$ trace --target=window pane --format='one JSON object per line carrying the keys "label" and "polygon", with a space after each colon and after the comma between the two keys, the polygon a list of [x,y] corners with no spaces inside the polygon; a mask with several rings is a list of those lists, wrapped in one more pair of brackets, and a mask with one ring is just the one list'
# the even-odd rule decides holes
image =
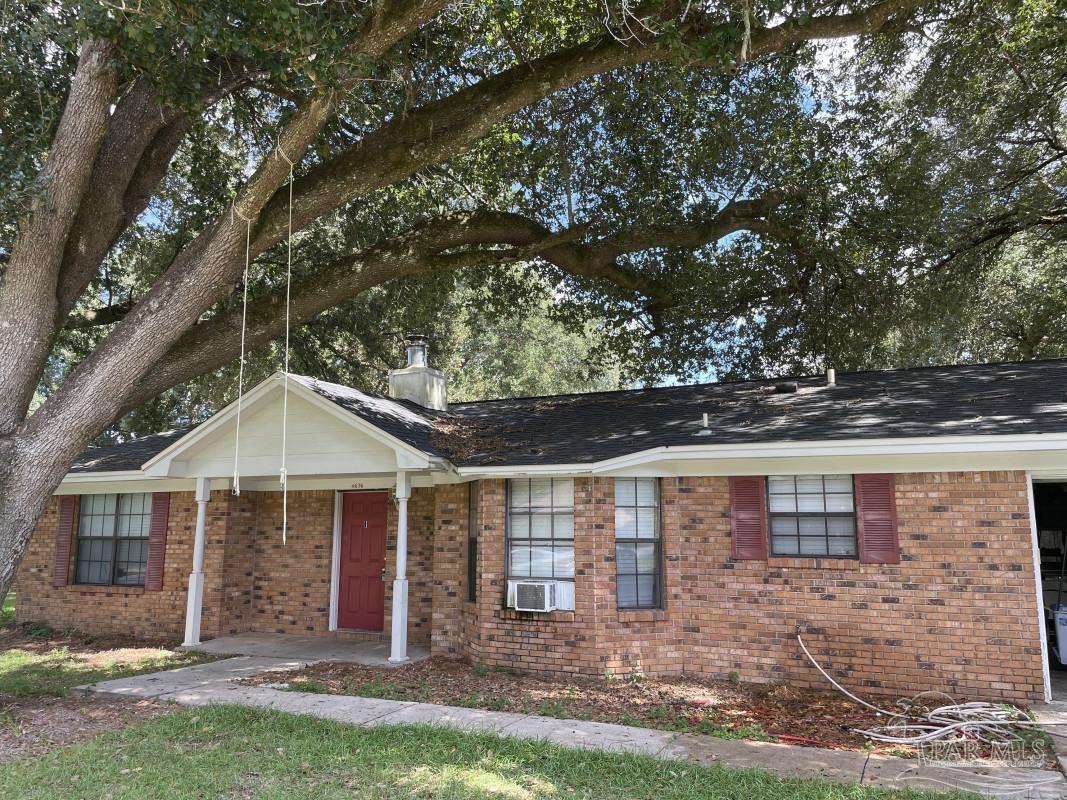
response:
{"label": "window pane", "polygon": [[825,555],[827,551],[827,545],[825,537],[822,536],[818,537],[800,537],[800,553],[803,555]]}
{"label": "window pane", "polygon": [[636,607],[638,604],[637,576],[620,576],[617,580],[617,604],[619,608]]}
{"label": "window pane", "polygon": [[780,555],[794,555],[799,553],[799,545],[796,537],[788,536],[774,536],[772,542],[772,548],[774,553]]}
{"label": "window pane", "polygon": [[528,509],[530,504],[530,483],[528,479],[515,479],[510,482],[510,500],[512,509]]}
{"label": "window pane", "polygon": [[849,475],[825,475],[824,479],[826,491],[833,493],[847,493],[851,494],[853,490],[852,477]]}
{"label": "window pane", "polygon": [[107,495],[104,495],[103,509],[103,513],[107,515],[114,515],[116,510],[117,496],[118,495],[111,494]]}
{"label": "window pane", "polygon": [[656,517],[659,509],[651,508],[639,508],[637,512],[638,529],[638,536],[641,538],[653,539],[657,537]]}
{"label": "window pane", "polygon": [[574,551],[573,547],[561,546],[556,546],[553,550],[553,576],[559,578],[569,578],[574,576]]}
{"label": "window pane", "polygon": [[616,564],[617,573],[621,574],[628,573],[633,573],[637,571],[636,549],[637,545],[630,543],[618,543],[616,546]]}
{"label": "window pane", "polygon": [[573,521],[573,513],[569,512],[564,514],[555,514],[553,518],[554,520],[554,526],[553,531],[555,539],[561,539],[570,540],[574,538]]}
{"label": "window pane", "polygon": [[541,577],[552,577],[553,551],[551,546],[531,546],[530,550],[531,554],[530,575]]}
{"label": "window pane", "polygon": [[636,483],[634,479],[620,478],[615,478],[615,500],[616,506],[632,506],[636,505]]}
{"label": "window pane", "polygon": [[853,509],[853,498],[851,494],[828,494],[826,497],[826,512],[851,512]]}
{"label": "window pane", "polygon": [[550,509],[552,498],[552,483],[551,479],[531,479],[530,484],[530,504],[532,509]]}
{"label": "window pane", "polygon": [[855,533],[855,519],[852,517],[829,517],[827,520],[827,528],[830,535],[846,536],[853,536]]}
{"label": "window pane", "polygon": [[772,512],[796,512],[796,497],[791,494],[771,494],[769,497],[769,510]]}
{"label": "window pane", "polygon": [[656,505],[656,484],[655,479],[638,479],[636,482],[636,495],[637,505],[642,506],[651,507]]}
{"label": "window pane", "polygon": [[77,546],[75,578],[76,583],[103,584],[110,583],[111,560],[113,540],[104,538],[80,539]]}
{"label": "window pane", "polygon": [[573,508],[574,500],[573,479],[552,479],[552,502],[553,506],[556,510]]}
{"label": "window pane", "polygon": [[835,555],[852,556],[856,554],[856,539],[852,536],[846,537],[830,537],[829,542],[829,553]]}
{"label": "window pane", "polygon": [[824,512],[824,498],[822,494],[798,494],[796,498],[797,511],[810,513],[815,512]]}
{"label": "window pane", "polygon": [[797,519],[792,517],[771,517],[771,530],[774,535],[785,535],[789,534],[796,535],[798,530]]}
{"label": "window pane", "polygon": [[641,575],[637,576],[638,592],[638,604],[643,607],[649,607],[657,604],[656,591],[656,576],[652,575]]}
{"label": "window pane", "polygon": [[823,481],[821,475],[801,475],[795,477],[798,494],[823,494]]}
{"label": "window pane", "polygon": [[510,532],[511,538],[518,539],[524,539],[529,538],[530,532],[530,516],[523,514],[519,515],[513,515],[511,518]]}
{"label": "window pane", "polygon": [[548,539],[552,538],[552,519],[551,515],[545,514],[533,514],[529,517],[530,523],[530,537],[534,539]]}
{"label": "window pane", "polygon": [[826,525],[825,518],[820,517],[802,517],[798,518],[799,533],[803,536],[825,536],[826,530]]}
{"label": "window pane", "polygon": [[525,577],[530,577],[530,551],[528,545],[512,545],[511,550],[510,571],[512,576]]}
{"label": "window pane", "polygon": [[637,555],[637,568],[639,572],[646,573],[651,573],[656,571],[655,544],[640,544],[636,545]]}
{"label": "window pane", "polygon": [[637,538],[637,532],[636,510],[632,507],[628,508],[618,507],[615,511],[615,517],[616,523],[615,534],[617,538]]}
{"label": "window pane", "polygon": [[144,581],[147,552],[147,541],[143,539],[133,539],[129,540],[118,540],[116,544],[115,583],[121,585],[143,585]]}
{"label": "window pane", "polygon": [[767,480],[769,491],[772,494],[784,493],[791,494],[795,492],[795,484],[792,476],[770,476]]}

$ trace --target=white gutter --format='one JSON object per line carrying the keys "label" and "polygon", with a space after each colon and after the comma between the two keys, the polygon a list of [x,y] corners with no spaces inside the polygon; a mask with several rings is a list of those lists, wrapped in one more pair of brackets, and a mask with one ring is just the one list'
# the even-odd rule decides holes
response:
{"label": "white gutter", "polygon": [[573,474],[600,474],[667,460],[678,461],[773,458],[801,458],[824,457],[926,455],[1067,451],[1067,434],[1013,434],[1003,435],[916,437],[885,439],[850,439],[831,441],[771,442],[744,444],[671,445],[655,447],[601,461],[584,463],[458,467],[456,471],[460,476],[487,476]]}

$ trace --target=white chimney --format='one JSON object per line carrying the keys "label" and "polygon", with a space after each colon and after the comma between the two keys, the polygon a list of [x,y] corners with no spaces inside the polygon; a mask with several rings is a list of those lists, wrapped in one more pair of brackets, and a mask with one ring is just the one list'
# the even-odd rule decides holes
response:
{"label": "white chimney", "polygon": [[422,335],[410,335],[405,342],[408,365],[402,369],[390,370],[389,375],[389,396],[393,398],[407,400],[428,408],[439,410],[447,410],[447,375],[428,366],[428,338]]}
{"label": "white chimney", "polygon": [[836,372],[834,368],[828,368],[826,372],[826,379],[828,387],[836,387]]}

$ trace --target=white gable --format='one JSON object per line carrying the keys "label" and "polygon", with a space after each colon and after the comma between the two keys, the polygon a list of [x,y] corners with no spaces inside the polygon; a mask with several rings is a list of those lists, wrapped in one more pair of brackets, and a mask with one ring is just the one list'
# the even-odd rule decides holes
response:
{"label": "white gable", "polygon": [[[393,473],[399,469],[424,469],[431,466],[429,457],[392,437],[311,391],[297,381],[289,381],[286,471],[290,477]],[[236,405],[232,404],[211,419],[147,463],[144,471],[149,476],[229,478],[234,473],[237,426]],[[237,465],[241,478],[278,478],[281,465],[283,404],[283,382],[280,373],[259,385],[244,399],[240,420],[240,445]]]}

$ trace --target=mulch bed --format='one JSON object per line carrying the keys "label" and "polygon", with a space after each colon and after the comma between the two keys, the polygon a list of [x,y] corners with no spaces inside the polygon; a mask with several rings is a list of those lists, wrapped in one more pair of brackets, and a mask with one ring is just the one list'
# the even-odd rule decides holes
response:
{"label": "mulch bed", "polygon": [[642,726],[734,738],[770,739],[793,744],[854,750],[867,750],[866,741],[852,729],[876,726],[877,715],[834,693],[792,688],[782,684],[742,684],[690,676],[662,680],[645,678],[635,681],[575,677],[562,679],[480,668],[444,658],[433,658],[398,668],[380,668],[328,661],[287,673],[271,673],[248,679],[248,683],[262,685],[286,682],[294,689],[377,697]]}
{"label": "mulch bed", "polygon": [[0,763],[42,754],[53,749],[97,736],[173,710],[173,708],[147,701],[90,695],[73,695],[66,697],[31,697],[19,698],[0,696]]}

